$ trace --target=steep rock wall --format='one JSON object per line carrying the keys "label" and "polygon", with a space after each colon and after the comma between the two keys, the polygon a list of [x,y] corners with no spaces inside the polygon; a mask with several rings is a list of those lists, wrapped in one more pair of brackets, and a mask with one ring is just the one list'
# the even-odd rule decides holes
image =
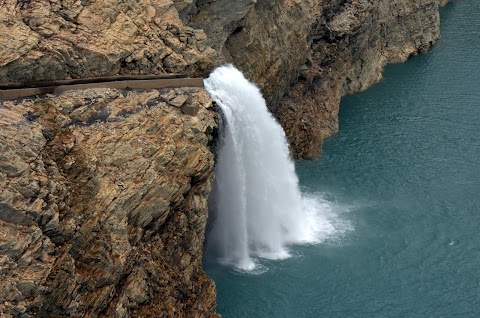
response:
{"label": "steep rock wall", "polygon": [[[207,215],[207,200],[212,180],[213,156],[209,148],[216,123],[210,100],[203,90],[122,91],[95,89],[0,103],[0,315],[7,317],[51,316],[96,317],[206,317],[214,315],[215,287],[201,269],[201,250]],[[271,109],[285,128],[294,157],[317,158],[323,139],[338,130],[338,107],[341,96],[364,89],[381,78],[381,70],[385,63],[402,61],[410,55],[427,50],[439,37],[439,8],[446,0],[142,0],[102,1],[48,0],[30,1],[4,0],[0,3],[0,82],[64,79],[120,74],[187,73],[192,76],[206,75],[214,66],[227,62],[235,63],[263,90]],[[185,115],[177,106],[183,102],[190,104],[183,111],[197,116]]]}
{"label": "steep rock wall", "polygon": [[207,201],[213,179],[212,131],[217,125],[215,112],[211,110],[212,101],[203,89],[189,89],[136,91],[122,91],[106,89],[93,89],[18,101],[6,101],[0,105],[0,317],[204,317],[215,316],[215,286],[201,269],[202,249],[207,216]]}
{"label": "steep rock wall", "polygon": [[323,139],[338,130],[338,107],[341,96],[362,90],[380,79],[383,66],[387,63],[404,61],[409,55],[426,51],[439,37],[439,7],[449,0],[291,0],[211,0],[71,1],[26,1],[6,0],[1,3],[0,32],[5,44],[0,47],[0,76],[3,81],[22,81],[73,78],[115,74],[187,73],[191,75],[206,75],[214,66],[231,61],[260,87],[267,98],[269,107],[285,128],[294,157],[314,158],[318,157]]}
{"label": "steep rock wall", "polygon": [[2,42],[0,49],[0,81],[33,81],[88,77],[119,74],[143,74],[188,72],[192,75],[205,74],[212,68],[216,54],[214,50],[205,45],[206,36],[203,30],[194,29],[183,24],[177,8],[184,9],[184,5],[170,0],[148,0],[132,1],[101,0],[78,1],[71,0],[61,1],[42,0],[30,1],[5,0],[0,2],[0,38]]}
{"label": "steep rock wall", "polygon": [[[209,37],[208,43],[220,51],[225,60],[232,62],[245,72],[251,79],[259,85],[269,101],[269,106],[284,128],[291,145],[291,151],[295,157],[314,158],[319,156],[323,139],[338,130],[338,110],[340,98],[344,95],[363,90],[380,79],[382,69],[386,63],[402,62],[410,55],[428,50],[438,39],[440,27],[439,9],[447,0],[309,0],[305,1],[291,0],[238,1],[230,14],[226,0],[199,3],[199,13],[192,18],[192,25],[204,29]],[[225,7],[225,17],[212,23],[207,22],[220,12],[221,7]]]}
{"label": "steep rock wall", "polygon": [[[215,286],[201,269],[202,248],[207,217],[207,201],[213,180],[213,155],[210,148],[216,124],[216,112],[211,109],[212,102],[203,89],[187,89],[139,91],[121,91],[102,89],[90,89],[21,100],[0,102],[0,317],[215,317]],[[217,53],[207,45],[205,31],[187,26],[182,20],[192,9],[191,2],[165,0],[85,1],[28,1],[0,0],[0,82],[24,82],[126,74],[189,73],[192,77],[206,74],[215,65]]]}
{"label": "steep rock wall", "polygon": [[348,1],[340,6],[324,7],[319,19],[309,35],[310,51],[298,79],[282,99],[276,112],[289,137],[292,152],[296,157],[313,158],[319,156],[323,139],[338,131],[338,113],[340,98],[344,95],[364,90],[381,79],[381,73],[385,64],[403,62],[411,55],[426,51],[436,42],[440,35],[439,3],[435,0],[403,1],[393,0],[389,1]]}

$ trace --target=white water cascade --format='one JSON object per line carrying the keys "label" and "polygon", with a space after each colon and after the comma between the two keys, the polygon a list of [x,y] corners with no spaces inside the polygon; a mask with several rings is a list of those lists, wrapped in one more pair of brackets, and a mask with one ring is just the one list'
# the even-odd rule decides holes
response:
{"label": "white water cascade", "polygon": [[313,199],[303,199],[299,187],[294,165],[290,157],[284,131],[268,111],[265,102],[258,88],[246,80],[241,72],[230,65],[217,68],[205,82],[206,89],[221,108],[225,122],[223,126],[215,170],[216,176],[212,199],[215,211],[212,229],[208,238],[208,248],[213,250],[221,263],[231,265],[238,269],[250,271],[256,268],[255,258],[280,259],[290,257],[288,245],[298,243],[313,243],[318,241],[320,232],[330,232],[334,230],[327,220],[318,217],[319,203]]}

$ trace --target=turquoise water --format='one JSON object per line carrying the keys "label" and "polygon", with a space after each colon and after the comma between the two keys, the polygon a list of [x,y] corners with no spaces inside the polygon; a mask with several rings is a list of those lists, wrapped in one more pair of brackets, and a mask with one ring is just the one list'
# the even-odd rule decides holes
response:
{"label": "turquoise water", "polygon": [[323,196],[339,214],[338,218],[350,224],[353,229],[315,246],[293,247],[294,257],[281,261],[263,261],[268,271],[260,275],[243,274],[206,260],[205,269],[218,285],[218,312],[227,317],[480,317],[480,23],[480,0],[460,0],[444,8],[442,14],[442,39],[428,54],[411,58],[407,63],[389,66],[384,73],[384,80],[364,93],[344,98],[340,114],[340,133],[327,140],[321,160],[297,163],[297,170],[303,190]]}

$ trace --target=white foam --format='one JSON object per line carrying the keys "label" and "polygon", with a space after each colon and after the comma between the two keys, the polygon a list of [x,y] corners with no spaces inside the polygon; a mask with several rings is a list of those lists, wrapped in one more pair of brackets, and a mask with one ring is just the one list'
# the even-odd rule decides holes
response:
{"label": "white foam", "polygon": [[293,244],[316,244],[340,231],[332,221],[334,214],[328,202],[316,196],[302,196],[298,184],[298,180],[293,162],[290,157],[284,131],[268,111],[264,100],[258,88],[246,80],[242,73],[231,66],[223,66],[216,69],[205,82],[206,88],[222,110],[225,121],[215,169],[216,177],[213,193],[215,216],[212,229],[208,239],[208,248],[214,250],[220,263],[232,266],[242,271],[255,271],[259,267],[258,258],[274,260],[283,259],[293,256],[288,247]]}

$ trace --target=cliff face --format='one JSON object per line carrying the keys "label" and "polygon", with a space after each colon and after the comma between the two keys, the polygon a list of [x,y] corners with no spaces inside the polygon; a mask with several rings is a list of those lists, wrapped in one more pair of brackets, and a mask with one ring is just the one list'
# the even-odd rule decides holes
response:
{"label": "cliff face", "polygon": [[163,0],[115,1],[117,0],[63,1],[38,0],[34,1],[0,0],[0,38],[2,42],[0,49],[0,81],[33,81],[73,78],[81,78],[105,75],[126,74],[178,73],[187,72],[194,74],[205,73],[212,68],[216,52],[205,45],[206,36],[203,30],[194,29],[183,24],[177,10],[185,7],[184,3],[179,1]]}
{"label": "cliff face", "polygon": [[227,62],[232,62],[260,87],[267,98],[270,108],[285,128],[294,157],[314,158],[318,156],[323,139],[338,130],[338,107],[341,96],[362,90],[380,79],[383,66],[387,63],[404,61],[409,55],[426,51],[439,38],[439,7],[448,0],[264,0],[260,1],[202,0],[80,1],[24,1],[8,0],[0,3],[0,36],[4,45],[0,46],[0,76],[3,81],[23,81],[89,77],[102,75],[123,74],[187,73],[194,76],[205,75],[215,66]]}
{"label": "cliff face", "polygon": [[259,85],[269,101],[269,106],[283,126],[291,145],[292,154],[296,157],[313,158],[318,157],[323,139],[338,130],[338,109],[341,96],[363,90],[380,79],[383,66],[387,63],[402,62],[410,55],[426,51],[439,38],[439,6],[445,4],[446,0],[384,0],[380,1],[366,0],[339,0],[307,1],[293,0],[245,1],[237,2],[232,14],[226,8],[227,16],[213,23],[203,23],[218,14],[222,7],[228,8],[227,0],[209,2],[199,7],[200,12],[193,20],[193,25],[205,29],[211,45],[219,50],[225,59],[234,63]]}
{"label": "cliff face", "polygon": [[318,156],[323,139],[338,131],[338,110],[341,96],[364,90],[381,79],[381,72],[386,63],[396,63],[405,61],[410,55],[425,52],[436,42],[440,34],[439,5],[437,0],[402,1],[392,0],[390,1],[348,1],[340,6],[336,5],[322,8],[320,17],[309,36],[310,51],[297,81],[281,101],[276,112],[289,137],[293,154],[298,157],[314,158]]}
{"label": "cliff face", "polygon": [[[15,101],[1,101],[0,106],[0,317],[215,317],[215,286],[201,269],[202,248],[207,217],[207,201],[213,180],[214,157],[210,147],[216,122],[216,113],[211,110],[212,101],[203,89],[188,89],[137,91],[120,91],[104,89],[90,89]],[[0,0],[0,82],[23,82],[125,74],[188,73],[195,76],[212,70],[217,53],[207,46],[205,31],[186,26],[180,16],[189,13],[189,2],[164,0],[90,1],[28,1]]]}
{"label": "cliff face", "polygon": [[[207,217],[207,201],[213,177],[213,155],[210,150],[217,119],[209,98],[203,89],[131,91],[92,89],[14,101],[1,101],[0,106],[0,316],[5,317],[81,317],[206,317],[215,315],[215,286],[201,269],[202,246]],[[439,8],[446,0],[148,0],[28,1],[0,0],[0,82],[23,82],[123,74],[187,73],[191,76],[205,75],[217,65],[231,61],[262,89],[271,109],[285,129],[294,157],[317,158],[323,139],[338,130],[338,109],[341,96],[364,89],[381,78],[381,69],[386,63],[403,61],[410,55],[427,50],[439,37]]]}
{"label": "cliff face", "polygon": [[43,317],[161,317],[165,316],[188,317],[214,316],[215,302],[215,286],[201,269],[201,257],[207,214],[207,201],[213,179],[213,155],[210,150],[211,132],[216,126],[216,113],[210,109],[212,102],[203,89],[186,89],[134,92],[124,92],[106,89],[92,89],[85,91],[74,91],[58,95],[0,104],[0,316]]}

